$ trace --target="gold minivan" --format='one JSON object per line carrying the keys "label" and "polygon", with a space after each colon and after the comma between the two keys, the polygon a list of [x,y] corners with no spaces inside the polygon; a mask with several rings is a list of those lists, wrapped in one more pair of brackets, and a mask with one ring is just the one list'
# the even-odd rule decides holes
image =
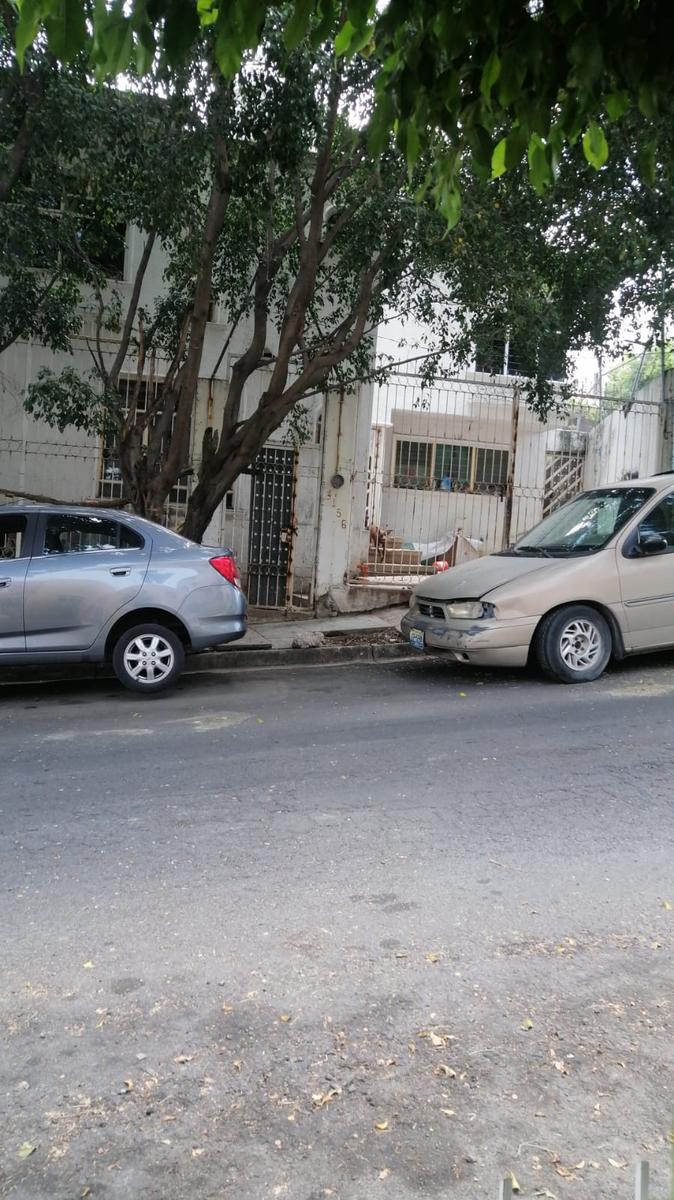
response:
{"label": "gold minivan", "polygon": [[413,648],[433,653],[446,652],[456,661],[483,666],[524,667],[532,655],[548,675],[567,684],[598,679],[612,658],[674,646],[674,471],[648,478],[624,481],[582,493],[540,523],[511,548],[452,568],[421,582],[414,591],[401,629]]}

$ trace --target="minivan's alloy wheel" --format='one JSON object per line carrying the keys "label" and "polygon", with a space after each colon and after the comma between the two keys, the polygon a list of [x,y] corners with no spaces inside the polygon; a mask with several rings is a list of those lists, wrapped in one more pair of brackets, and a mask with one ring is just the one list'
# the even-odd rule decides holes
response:
{"label": "minivan's alloy wheel", "polygon": [[598,678],[606,668],[612,654],[612,639],[609,626],[602,614],[587,605],[568,605],[548,615],[541,623],[537,632],[534,647],[539,664],[549,676],[566,683],[588,682]]}
{"label": "minivan's alloy wheel", "polygon": [[148,624],[135,627],[122,634],[115,645],[113,653],[113,667],[118,678],[127,688],[145,693],[158,692],[171,685],[179,675],[184,665],[184,650],[179,638],[173,631],[161,626]]}

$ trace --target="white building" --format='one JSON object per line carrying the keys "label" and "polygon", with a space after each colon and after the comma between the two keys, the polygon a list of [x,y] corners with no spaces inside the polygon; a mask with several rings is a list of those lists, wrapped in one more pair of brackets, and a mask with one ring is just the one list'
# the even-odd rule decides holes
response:
{"label": "white building", "polygon": [[[259,458],[255,475],[241,475],[213,518],[204,541],[234,547],[254,603],[264,607],[309,606],[342,586],[366,553],[367,533],[365,525],[366,480],[358,465],[366,463],[371,432],[372,386],[364,383],[355,392],[316,397],[306,403],[308,437],[296,448],[286,426],[277,431]],[[62,434],[28,415],[22,405],[26,390],[43,366],[57,372],[68,365],[85,375],[92,365],[87,340],[94,336],[93,306],[84,299],[82,332],[73,340],[72,354],[55,354],[36,342],[18,341],[0,356],[0,502],[15,492],[73,502],[121,497],[121,475],[106,440],[68,429]],[[197,400],[191,432],[193,465],[197,467],[204,428],[219,425],[232,366],[245,346],[246,328],[239,331],[223,359],[221,353],[228,329],[216,307],[207,328]],[[128,229],[122,276],[114,285],[121,298],[123,316],[143,246],[143,236],[136,228]],[[140,302],[149,309],[164,289],[165,259],[160,247],[155,246],[145,275]],[[179,525],[188,497],[189,481],[184,481],[171,494],[166,520],[174,526]],[[265,369],[248,380],[241,417],[252,411],[265,387]],[[147,363],[145,388],[160,387],[165,365],[158,359]],[[119,343],[112,334],[105,334],[103,349],[112,362]],[[136,376],[136,362],[128,361],[121,382],[129,387]]]}

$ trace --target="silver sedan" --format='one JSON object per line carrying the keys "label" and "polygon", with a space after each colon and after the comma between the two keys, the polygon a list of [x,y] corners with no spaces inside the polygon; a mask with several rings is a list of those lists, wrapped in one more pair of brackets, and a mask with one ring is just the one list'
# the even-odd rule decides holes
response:
{"label": "silver sedan", "polygon": [[233,551],[198,545],[154,523],[130,514],[102,509],[31,505],[0,506],[0,665],[109,661],[122,684],[141,693],[156,693],[174,682],[183,668],[186,653],[239,639],[246,633],[247,608]]}

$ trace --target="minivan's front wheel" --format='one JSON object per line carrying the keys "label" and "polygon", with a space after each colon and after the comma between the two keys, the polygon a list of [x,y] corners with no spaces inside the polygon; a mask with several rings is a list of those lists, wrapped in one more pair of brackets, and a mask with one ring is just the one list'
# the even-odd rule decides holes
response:
{"label": "minivan's front wheel", "polygon": [[172,685],[181,673],[184,665],[184,648],[178,636],[171,630],[159,625],[145,624],[129,629],[120,636],[114,647],[112,658],[113,668],[118,679],[126,687],[137,692],[156,693]]}
{"label": "minivan's front wheel", "polygon": [[548,615],[542,622],[537,633],[535,650],[539,664],[549,676],[566,683],[580,683],[595,680],[604,672],[612,654],[612,638],[608,624],[604,617],[593,608],[583,605],[570,605]]}

